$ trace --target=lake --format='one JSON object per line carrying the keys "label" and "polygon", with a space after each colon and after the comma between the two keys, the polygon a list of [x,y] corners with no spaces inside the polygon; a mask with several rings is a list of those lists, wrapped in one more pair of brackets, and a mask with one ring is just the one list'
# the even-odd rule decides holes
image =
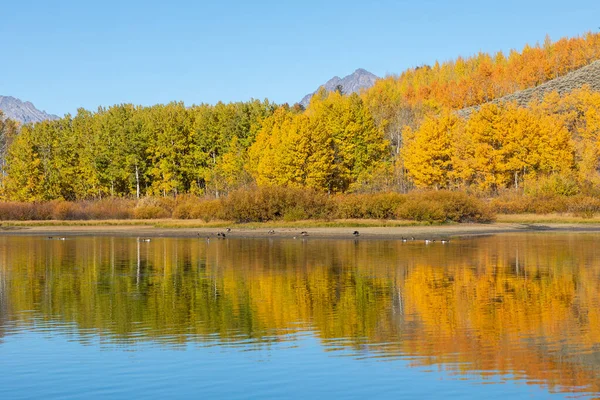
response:
{"label": "lake", "polygon": [[86,237],[0,236],[0,399],[55,398],[393,398],[592,398],[600,395],[600,234],[531,233],[501,235],[454,240],[446,244],[391,240],[257,239],[153,238],[147,241],[124,237]]}

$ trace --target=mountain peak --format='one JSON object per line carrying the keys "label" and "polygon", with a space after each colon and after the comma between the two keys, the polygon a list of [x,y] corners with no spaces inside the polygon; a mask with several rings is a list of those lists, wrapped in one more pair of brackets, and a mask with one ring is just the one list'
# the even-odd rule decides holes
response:
{"label": "mountain peak", "polygon": [[22,123],[34,123],[46,120],[52,120],[60,118],[55,115],[48,114],[44,111],[39,110],[29,101],[23,101],[17,98],[10,96],[4,96],[0,95],[0,109],[3,113],[5,117]]}
{"label": "mountain peak", "polygon": [[[373,86],[378,77],[370,72],[362,68],[358,68],[353,73],[342,78],[335,76],[319,87],[323,87],[328,91],[334,91],[340,84],[344,94],[357,93],[362,89],[369,88]],[[318,91],[318,89],[313,92],[305,96],[299,103],[305,107],[309,105],[311,97]]]}

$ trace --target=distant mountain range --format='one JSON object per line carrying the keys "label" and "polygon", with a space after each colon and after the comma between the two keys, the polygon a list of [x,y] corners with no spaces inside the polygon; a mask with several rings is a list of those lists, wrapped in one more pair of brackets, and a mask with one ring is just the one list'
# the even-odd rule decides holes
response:
{"label": "distant mountain range", "polygon": [[13,120],[23,123],[34,123],[49,120],[59,119],[57,115],[48,114],[44,111],[39,110],[30,102],[24,102],[19,99],[9,96],[0,96],[0,110],[3,112],[4,116]]}
{"label": "distant mountain range", "polygon": [[[334,91],[338,85],[341,85],[344,94],[356,93],[363,89],[369,88],[373,86],[378,77],[370,72],[360,68],[351,74],[341,79],[337,75],[319,87],[323,87],[328,91]],[[312,97],[318,90],[318,89],[313,92],[305,96],[299,103],[305,107],[309,104]]]}

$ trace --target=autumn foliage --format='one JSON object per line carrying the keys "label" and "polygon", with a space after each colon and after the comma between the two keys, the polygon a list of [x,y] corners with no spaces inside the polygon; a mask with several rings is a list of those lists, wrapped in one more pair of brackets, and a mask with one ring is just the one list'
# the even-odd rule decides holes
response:
{"label": "autumn foliage", "polygon": [[[482,197],[497,196],[508,190],[524,196],[540,197],[540,191],[567,198],[582,192],[595,196],[592,189],[600,185],[600,94],[588,86],[532,98],[529,104],[489,101],[561,77],[600,58],[600,35],[589,33],[583,36],[554,42],[547,38],[542,45],[527,46],[520,52],[483,54],[408,70],[401,75],[380,79],[373,88],[359,94],[318,91],[305,110],[300,106],[276,105],[267,100],[186,107],[182,102],[143,108],[126,104],[90,111],[80,109],[75,116],[19,127],[7,120],[0,125],[2,172],[0,194],[5,201],[32,202],[64,201],[76,203],[111,198],[137,199],[131,215],[137,218],[187,218],[247,220],[321,218],[340,194],[367,195],[357,208],[345,197],[338,215],[374,218],[403,218],[398,211],[401,197],[383,197],[390,203],[383,206],[374,194],[426,190],[462,191]],[[238,210],[232,214],[219,208],[235,197],[238,204],[263,206],[265,192],[285,204],[285,209],[256,210],[256,216]],[[311,196],[324,208],[320,213],[304,197]],[[186,196],[212,199],[213,203],[186,201]],[[424,214],[428,219],[438,220],[433,208]],[[294,202],[285,197],[297,190]],[[477,105],[466,114],[462,108]],[[79,213],[64,210],[66,216]]]}

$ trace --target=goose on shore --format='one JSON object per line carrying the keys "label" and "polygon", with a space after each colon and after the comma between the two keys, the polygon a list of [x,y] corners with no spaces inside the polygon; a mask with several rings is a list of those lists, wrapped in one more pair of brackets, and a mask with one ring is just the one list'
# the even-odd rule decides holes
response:
{"label": "goose on shore", "polygon": [[308,232],[304,231],[303,230],[300,234],[303,236],[308,236]]}
{"label": "goose on shore", "polygon": [[268,234],[272,234],[270,235],[275,234],[275,231],[274,230],[270,230],[269,229]]}
{"label": "goose on shore", "polygon": [[425,244],[435,243],[436,240],[434,238],[433,240],[429,239],[425,239]]}
{"label": "goose on shore", "polygon": [[439,241],[443,244],[449,243],[451,241],[448,239],[442,239]]}
{"label": "goose on shore", "polygon": [[360,235],[358,231],[354,231],[353,234],[356,238],[357,237]]}

